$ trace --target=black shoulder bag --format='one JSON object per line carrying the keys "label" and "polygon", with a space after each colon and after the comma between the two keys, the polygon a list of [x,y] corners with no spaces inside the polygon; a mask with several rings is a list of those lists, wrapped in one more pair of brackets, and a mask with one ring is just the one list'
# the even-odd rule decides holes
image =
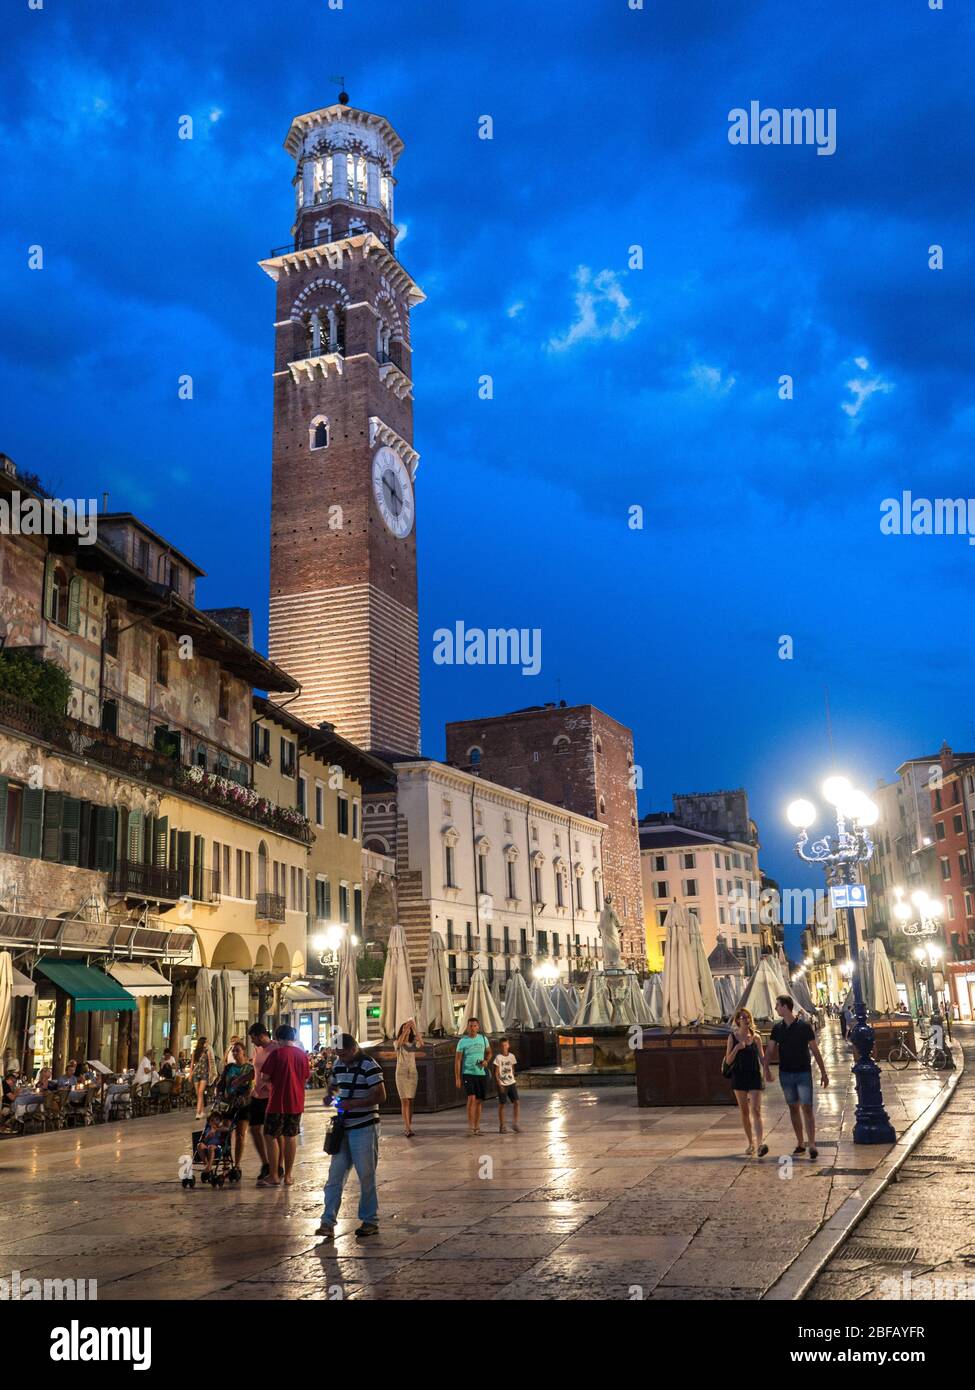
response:
{"label": "black shoulder bag", "polygon": [[[345,1114],[337,1113],[331,1119],[326,1131],[323,1148],[325,1153],[333,1156],[340,1153],[346,1128]],[[349,1088],[350,1096],[354,1093],[357,1080],[363,1068],[363,1063],[361,1059],[352,1077],[352,1081]]]}

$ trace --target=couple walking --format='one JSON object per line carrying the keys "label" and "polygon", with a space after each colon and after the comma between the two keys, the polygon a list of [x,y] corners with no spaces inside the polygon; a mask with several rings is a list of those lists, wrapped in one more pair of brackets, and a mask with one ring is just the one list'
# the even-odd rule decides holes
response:
{"label": "couple walking", "polygon": [[829,1079],[813,1027],[795,1014],[794,1000],[786,994],[777,998],[775,1007],[779,1020],[772,1028],[766,1054],[749,1009],[739,1008],[734,1015],[725,1054],[724,1069],[731,1082],[748,1144],[747,1154],[765,1157],[769,1146],[764,1142],[762,1096],[765,1083],[772,1083],[771,1064],[779,1063],[779,1080],[789,1111],[797,1142],[792,1154],[797,1157],[808,1152],[810,1159],[817,1159],[812,1076],[812,1057],[817,1061],[823,1088],[829,1085]]}

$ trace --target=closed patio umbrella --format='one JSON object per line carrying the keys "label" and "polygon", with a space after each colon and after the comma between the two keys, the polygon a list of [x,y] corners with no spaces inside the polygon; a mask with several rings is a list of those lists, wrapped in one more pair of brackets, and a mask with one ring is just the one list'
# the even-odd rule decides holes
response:
{"label": "closed patio umbrella", "polygon": [[692,916],[682,904],[675,904],[668,909],[665,920],[666,936],[662,986],[663,1002],[661,1024],[672,1029],[703,1022],[705,1017],[705,1004],[702,998],[698,963],[692,938]]}
{"label": "closed patio umbrella", "polygon": [[493,978],[490,985],[490,990],[492,997],[498,1008],[499,1012],[503,1014],[504,1010],[501,988],[500,976],[496,973]]}
{"label": "closed patio umbrella", "polygon": [[623,1004],[626,1017],[618,1017],[618,1021],[628,1023],[634,1023],[646,1026],[652,1025],[653,1019],[639,982],[635,975],[630,975],[627,980]]}
{"label": "closed patio umbrella", "polygon": [[349,934],[345,933],[338,951],[335,984],[335,1023],[338,1030],[358,1039],[359,1021],[359,995],[356,963],[358,948],[352,944]]}
{"label": "closed patio umbrella", "polygon": [[449,973],[443,940],[438,932],[432,931],[430,936],[420,1009],[419,1025],[422,1034],[431,1033],[453,1034],[456,1028]]}
{"label": "closed patio umbrella", "polygon": [[403,1023],[416,1019],[416,1008],[405,933],[401,924],[394,924],[390,930],[383,975],[380,1008],[380,1027],[384,1038],[396,1038]]}
{"label": "closed patio umbrella", "polygon": [[798,976],[791,983],[789,992],[800,1009],[812,1016],[816,1010],[804,976]]}
{"label": "closed patio umbrella", "polygon": [[5,1058],[11,1031],[13,996],[13,969],[12,958],[9,952],[3,950],[0,954],[0,1060]]}
{"label": "closed patio umbrella", "polygon": [[230,1039],[233,1034],[235,1017],[233,976],[229,970],[223,968],[219,975],[219,987],[222,1005],[224,1034],[222,1041],[221,1053],[216,1054],[222,1067],[224,1057],[229,1047]]}
{"label": "closed patio umbrella", "polygon": [[784,988],[779,971],[772,957],[765,955],[760,958],[758,967],[750,978],[739,1001],[738,1007],[748,1008],[756,1023],[773,1021],[778,1021],[778,1016],[775,1010],[775,1001],[779,995],[790,992]]}
{"label": "closed patio umbrella", "polygon": [[662,1018],[663,997],[662,992],[662,975],[658,972],[649,976],[644,983],[643,990],[644,995],[653,1025],[659,1025]]}
{"label": "closed patio umbrella", "polygon": [[471,1018],[476,1018],[480,1025],[481,1032],[487,1035],[503,1033],[504,1023],[490,992],[486,972],[476,968],[472,974],[470,986],[461,1021],[462,1032]]}
{"label": "closed patio umbrella", "polygon": [[544,986],[540,980],[534,979],[529,989],[530,994],[538,1015],[538,1026],[542,1028],[556,1028],[560,1026],[561,1020],[551,1001],[548,989]]}
{"label": "closed patio umbrella", "polygon": [[713,978],[704,945],[699,921],[695,913],[690,912],[690,937],[695,959],[699,985],[703,1006],[703,1018],[717,1021],[722,1017],[722,1010],[717,997]]}
{"label": "closed patio umbrella", "polygon": [[744,990],[744,981],[739,974],[727,974],[720,977],[715,981],[724,1018],[732,1018],[738,1006],[738,1002]]}
{"label": "closed patio umbrella", "polygon": [[503,1024],[506,1029],[516,1029],[537,1028],[539,1021],[538,1011],[521,972],[516,970],[509,979],[503,1015]]}
{"label": "closed patio umbrella", "polygon": [[879,1014],[900,1012],[902,1008],[891,966],[882,938],[875,937],[868,941],[865,966],[864,979],[869,982],[868,988],[869,1008]]}
{"label": "closed patio umbrella", "polygon": [[217,1051],[213,989],[213,980],[216,972],[206,968],[200,968],[197,973],[195,983],[195,1008],[197,1041],[202,1037],[207,1037],[216,1057]]}
{"label": "closed patio umbrella", "polygon": [[593,1026],[608,1025],[614,1022],[614,1012],[604,974],[595,970],[590,972],[583,990],[578,1010],[573,1021],[573,1026]]}
{"label": "closed patio umbrella", "polygon": [[549,997],[551,1003],[562,1023],[567,1024],[572,1022],[577,1011],[578,1005],[577,999],[573,998],[565,986],[558,982],[552,986]]}

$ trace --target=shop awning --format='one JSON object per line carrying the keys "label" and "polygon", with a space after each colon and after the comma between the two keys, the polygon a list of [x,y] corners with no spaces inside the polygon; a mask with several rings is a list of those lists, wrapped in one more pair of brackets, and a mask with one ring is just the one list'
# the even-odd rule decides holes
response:
{"label": "shop awning", "polygon": [[32,997],[36,992],[36,987],[33,981],[14,966],[12,974],[13,985],[12,990],[13,997]]}
{"label": "shop awning", "polygon": [[134,997],[169,997],[172,993],[172,986],[158,970],[151,966],[132,962],[118,962],[109,967],[108,972],[124,989]]}
{"label": "shop awning", "polygon": [[300,981],[287,985],[282,991],[282,998],[293,1004],[316,1006],[331,1001],[329,996],[307,982]]}
{"label": "shop awning", "polygon": [[60,959],[42,959],[37,962],[36,968],[57,986],[70,995],[74,1001],[76,1010],[81,1013],[100,1012],[131,1011],[136,1008],[136,999],[107,974],[79,962]]}

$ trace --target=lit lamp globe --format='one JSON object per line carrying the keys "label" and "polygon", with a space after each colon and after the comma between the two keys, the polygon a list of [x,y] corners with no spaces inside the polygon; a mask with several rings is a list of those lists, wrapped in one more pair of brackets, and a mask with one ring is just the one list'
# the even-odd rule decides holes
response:
{"label": "lit lamp globe", "polygon": [[879,809],[873,801],[862,791],[854,790],[838,807],[847,818],[867,827],[874,825],[879,817]]}
{"label": "lit lamp globe", "polygon": [[544,961],[533,968],[533,977],[545,985],[551,985],[558,979],[559,975],[557,967],[550,961]]}
{"label": "lit lamp globe", "polygon": [[320,953],[328,948],[328,938],[323,934],[317,934],[311,938],[310,943],[313,951]]}
{"label": "lit lamp globe", "polygon": [[787,810],[787,818],[793,827],[804,830],[814,823],[817,814],[815,806],[807,800],[797,799],[790,804]]}
{"label": "lit lamp globe", "polygon": [[902,921],[906,921],[910,919],[912,915],[911,910],[907,903],[901,901],[897,901],[894,906],[893,910],[896,917]]}
{"label": "lit lamp globe", "polygon": [[823,782],[822,793],[827,802],[838,808],[849,798],[853,791],[852,785],[847,777],[841,776],[831,776]]}
{"label": "lit lamp globe", "polygon": [[926,953],[924,948],[919,947],[914,950],[914,956],[919,962],[923,962],[926,958]]}

